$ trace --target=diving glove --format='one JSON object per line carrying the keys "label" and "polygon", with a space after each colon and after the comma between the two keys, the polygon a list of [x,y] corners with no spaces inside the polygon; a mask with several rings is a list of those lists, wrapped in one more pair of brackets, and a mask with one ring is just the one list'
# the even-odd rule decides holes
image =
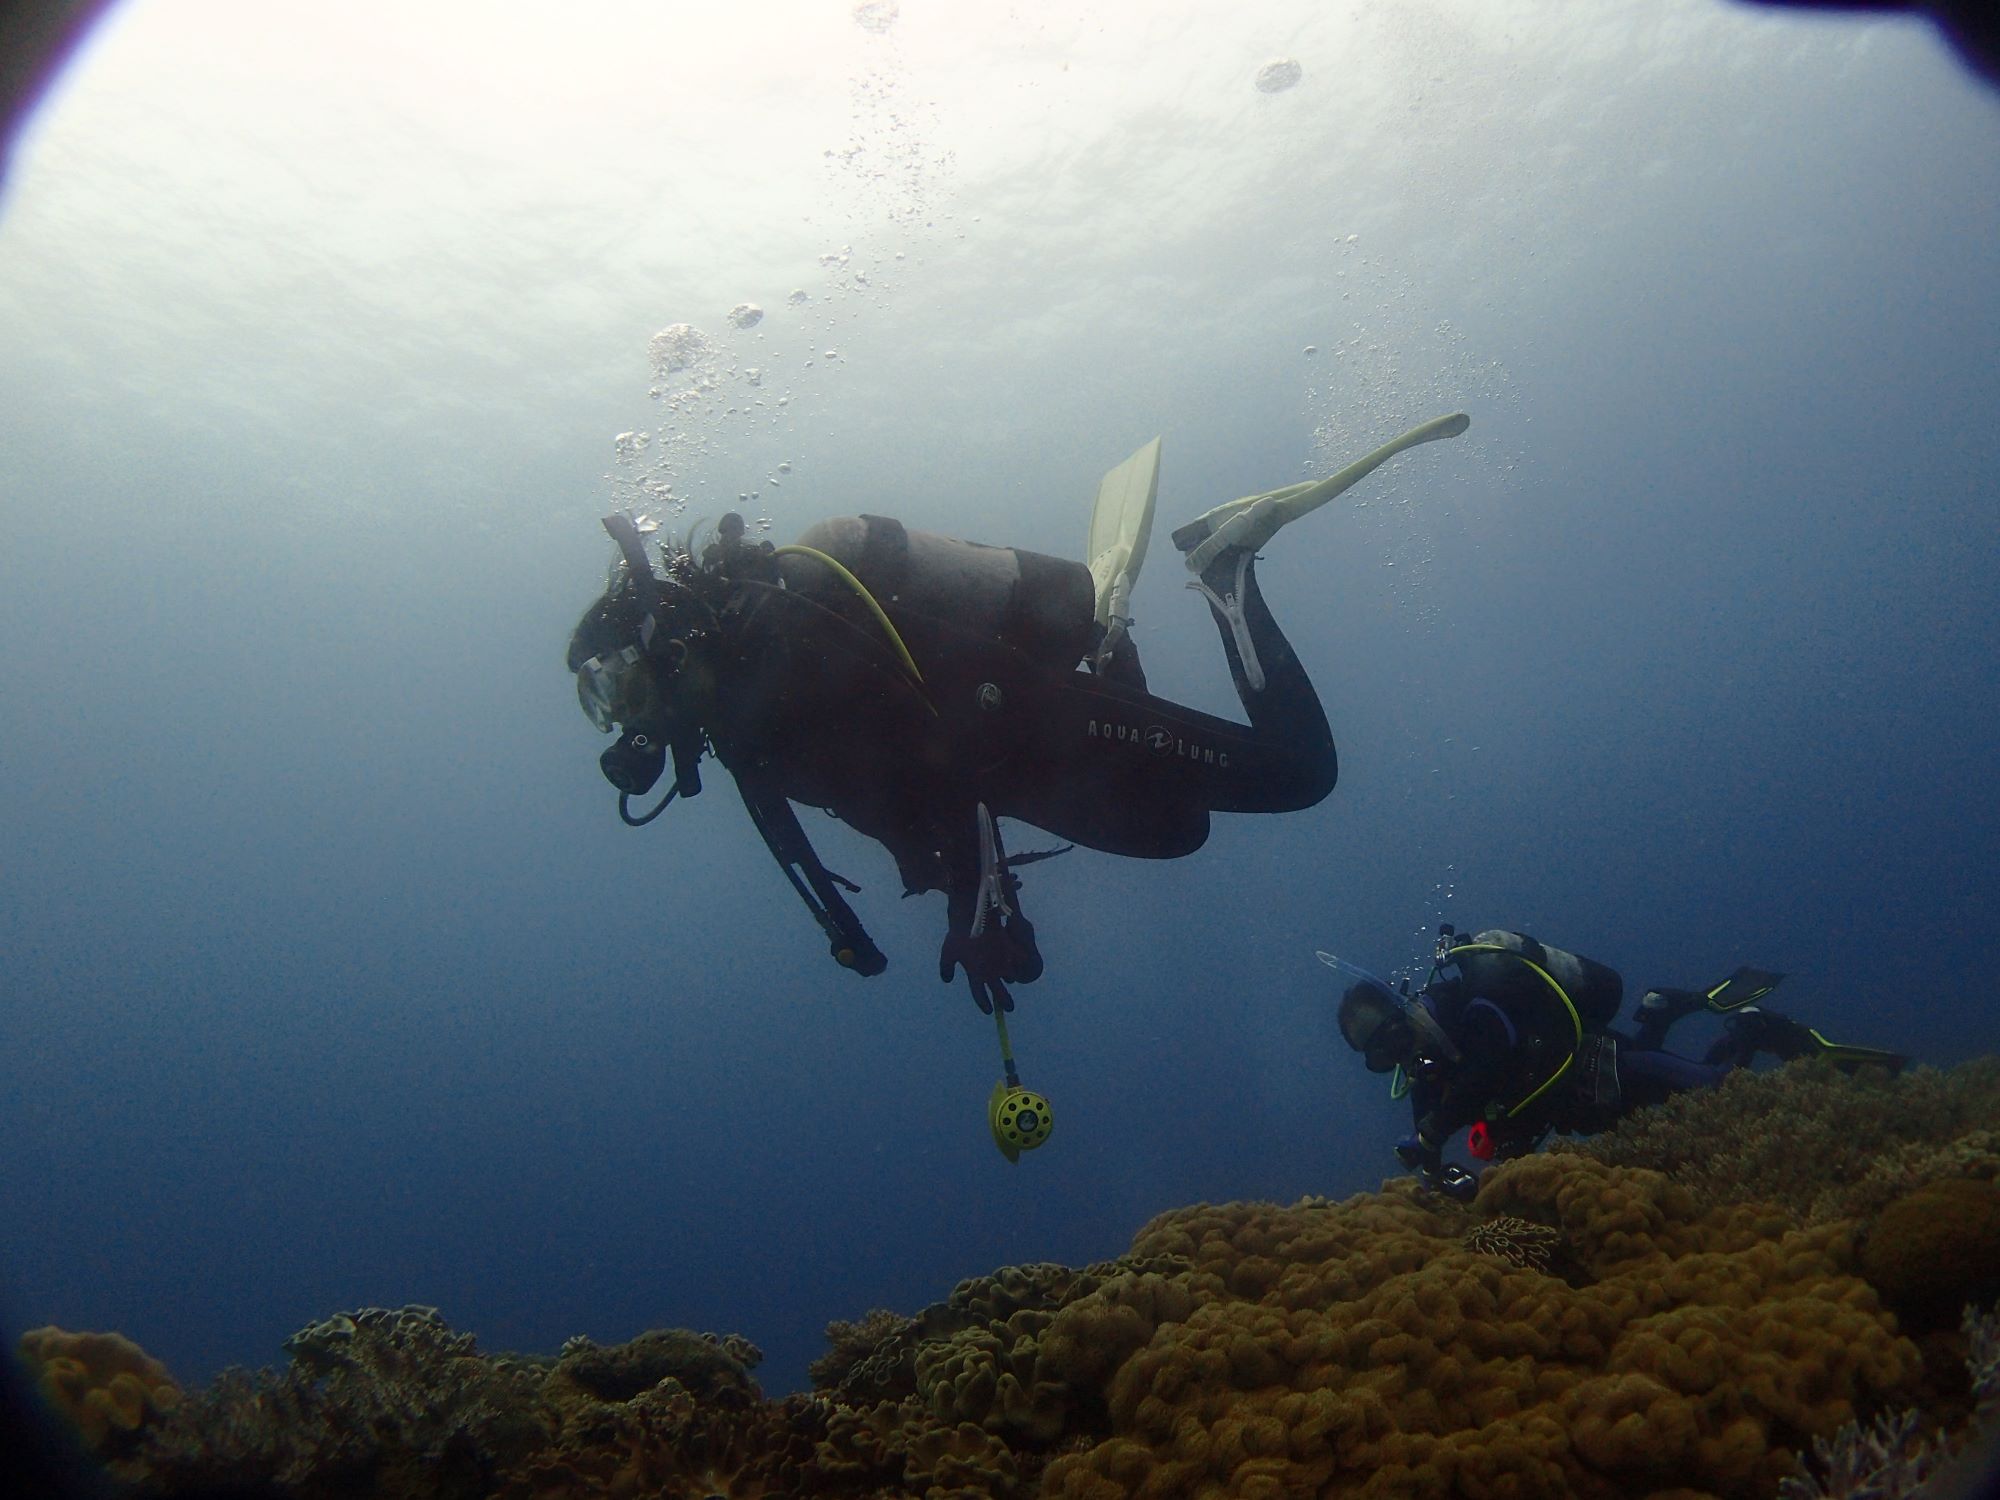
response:
{"label": "diving glove", "polygon": [[1043,961],[1036,946],[1033,924],[1018,913],[990,920],[979,935],[956,931],[949,933],[941,948],[939,969],[941,981],[950,982],[962,965],[974,1000],[983,1012],[992,1015],[996,1001],[1003,1012],[1015,1008],[1006,984],[1034,982],[1043,972]]}

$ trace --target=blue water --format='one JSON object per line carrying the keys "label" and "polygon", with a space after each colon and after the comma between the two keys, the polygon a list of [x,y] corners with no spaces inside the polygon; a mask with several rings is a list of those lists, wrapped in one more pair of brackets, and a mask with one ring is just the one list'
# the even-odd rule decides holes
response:
{"label": "blue water", "polygon": [[[640,6],[562,25],[356,5],[317,22],[191,0],[134,0],[101,28],[18,147],[0,222],[0,1306],[9,1324],[122,1329],[192,1382],[228,1363],[278,1363],[286,1335],[335,1309],[425,1301],[494,1350],[682,1326],[749,1336],[768,1391],[800,1388],[827,1320],[919,1307],[1003,1263],[1113,1257],[1153,1212],[1202,1199],[1352,1194],[1380,1183],[1406,1121],[1336,1037],[1322,946],[1389,976],[1409,971],[1439,921],[1524,928],[1650,984],[1697,985],[1746,962],[1788,971],[1783,1006],[1828,1032],[1946,1065],[2000,1046],[1995,1000],[2000,493],[2000,105],[1917,23],[1798,20],[1703,1],[1455,5],[1019,8],[907,3],[878,31],[837,3],[729,18]],[[1077,556],[1098,475],[1162,433],[1161,535],[1134,602],[1154,690],[1234,715],[1215,634],[1163,532],[1213,503],[1337,467],[1418,420],[1460,408],[1472,432],[1413,452],[1270,547],[1263,587],[1325,697],[1342,753],[1340,787],[1306,814],[1223,818],[1199,855],[1152,865],[1082,851],[1026,872],[1048,970],[1012,1019],[1023,1079],[1054,1101],[1055,1137],[1010,1167],[983,1124],[999,1054],[992,1024],[934,975],[943,899],[903,900],[887,855],[813,814],[807,825],[892,963],[873,981],[838,972],[713,766],[707,794],[636,833],[619,825],[561,655],[611,556],[596,517],[640,498],[676,528],[738,505],[782,541],[824,515],[887,511],[915,527]],[[708,369],[650,370],[649,339],[683,321],[709,339]],[[1275,57],[1301,63],[1297,87],[1265,95],[1251,81]]]}

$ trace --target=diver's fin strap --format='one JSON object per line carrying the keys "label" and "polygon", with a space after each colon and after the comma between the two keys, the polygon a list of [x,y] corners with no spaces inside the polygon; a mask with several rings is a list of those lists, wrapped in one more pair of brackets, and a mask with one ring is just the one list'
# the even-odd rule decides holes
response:
{"label": "diver's fin strap", "polygon": [[1265,688],[1266,679],[1243,610],[1242,602],[1248,569],[1255,556],[1253,551],[1246,549],[1239,553],[1234,562],[1235,575],[1232,589],[1226,593],[1218,592],[1202,578],[1191,580],[1187,586],[1199,592],[1227,623],[1241,664],[1245,681],[1251,691],[1260,692]]}
{"label": "diver's fin strap", "polygon": [[1780,973],[1759,970],[1743,965],[1722,981],[1704,991],[1706,1006],[1712,1013],[1725,1014],[1760,1000],[1772,992],[1786,976]]}
{"label": "diver's fin strap", "polygon": [[788,800],[781,795],[756,794],[742,776],[737,777],[738,789],[755,828],[829,942],[837,962],[865,974],[880,973],[887,963],[861,922],[840,893],[841,887],[858,893],[860,887],[827,869],[820,861]]}

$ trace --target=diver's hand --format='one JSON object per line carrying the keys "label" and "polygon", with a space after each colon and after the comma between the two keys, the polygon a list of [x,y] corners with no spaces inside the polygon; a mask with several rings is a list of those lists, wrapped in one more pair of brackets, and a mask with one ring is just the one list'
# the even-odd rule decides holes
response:
{"label": "diver's hand", "polygon": [[1003,1012],[1015,1008],[1006,984],[1034,982],[1043,972],[1043,961],[1035,945],[1033,925],[1018,914],[989,924],[977,937],[957,931],[948,934],[941,948],[939,969],[941,981],[950,982],[962,965],[975,1002],[987,1014],[993,1013],[996,1001]]}
{"label": "diver's hand", "polygon": [[884,972],[888,966],[888,959],[863,932],[851,936],[843,934],[830,940],[830,952],[836,963],[865,977],[874,977]]}

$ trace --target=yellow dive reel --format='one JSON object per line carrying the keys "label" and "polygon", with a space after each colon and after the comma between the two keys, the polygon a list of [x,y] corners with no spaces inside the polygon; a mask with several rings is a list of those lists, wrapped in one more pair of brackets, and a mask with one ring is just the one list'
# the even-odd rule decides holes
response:
{"label": "yellow dive reel", "polygon": [[996,1146],[1010,1162],[1018,1162],[1021,1152],[1037,1148],[1047,1140],[1052,1130],[1052,1114],[1046,1097],[1022,1087],[1013,1057],[1003,1010],[996,1004],[994,1014],[999,1035],[1005,1077],[993,1087],[988,1104],[989,1126]]}

